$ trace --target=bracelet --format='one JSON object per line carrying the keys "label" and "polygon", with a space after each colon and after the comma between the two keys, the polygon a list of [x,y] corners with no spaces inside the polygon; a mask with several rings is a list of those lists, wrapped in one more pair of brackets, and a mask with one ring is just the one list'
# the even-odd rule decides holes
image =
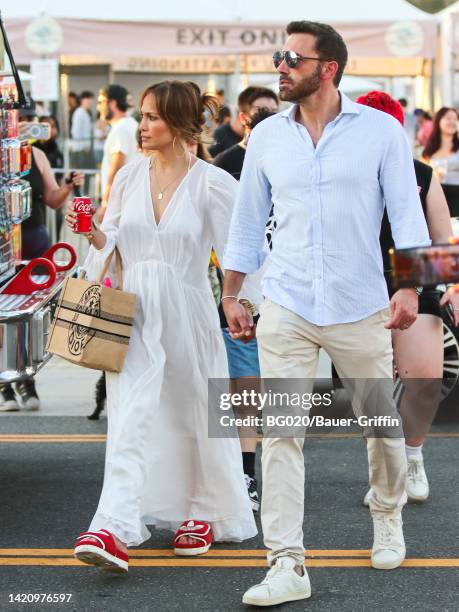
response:
{"label": "bracelet", "polygon": [[221,298],[221,302],[222,302],[226,299],[233,299],[238,300],[238,297],[233,295],[225,295],[227,296],[222,296]]}

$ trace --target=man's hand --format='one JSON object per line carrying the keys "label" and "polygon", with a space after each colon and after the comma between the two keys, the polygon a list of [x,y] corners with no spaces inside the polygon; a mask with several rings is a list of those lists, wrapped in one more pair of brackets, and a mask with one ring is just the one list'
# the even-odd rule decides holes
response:
{"label": "man's hand", "polygon": [[230,336],[234,339],[247,343],[255,337],[256,329],[252,317],[246,308],[235,299],[227,299],[222,302],[223,309],[228,323]]}
{"label": "man's hand", "polygon": [[415,289],[408,288],[410,289],[400,289],[393,295],[390,301],[391,317],[390,321],[385,326],[386,329],[395,329],[406,330],[413,324],[417,317],[418,309],[418,295]]}

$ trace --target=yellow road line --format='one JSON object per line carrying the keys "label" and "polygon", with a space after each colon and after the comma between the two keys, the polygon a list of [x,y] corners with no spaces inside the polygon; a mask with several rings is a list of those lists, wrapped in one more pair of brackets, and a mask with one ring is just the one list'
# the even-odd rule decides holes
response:
{"label": "yellow road line", "polygon": [[[130,567],[228,567],[266,567],[266,559],[220,559],[198,558],[183,559],[179,558],[171,559],[142,559],[134,558],[129,561]],[[76,559],[68,557],[60,558],[34,557],[0,557],[0,566],[82,566],[86,565]],[[305,567],[356,568],[354,567],[371,568],[370,559],[305,559]],[[408,559],[400,566],[406,568],[414,567],[437,568],[454,568],[459,567],[459,559]]]}
{"label": "yellow road line", "polygon": [[[107,436],[104,434],[2,434],[0,437],[0,443],[71,443],[99,443],[106,442]],[[318,434],[307,434],[306,439],[334,440],[339,439],[353,439],[362,437],[360,433],[351,433],[347,434],[343,433],[330,433],[324,434],[320,433]],[[459,438],[459,432],[447,432],[441,433],[437,432],[428,434],[428,438]]]}
{"label": "yellow road line", "polygon": [[[73,554],[73,549],[19,548],[4,548],[0,550],[0,556],[64,556]],[[323,557],[370,557],[371,550],[353,549],[345,550],[312,549],[314,550],[307,550],[305,554],[306,558]],[[231,557],[260,557],[264,559],[266,556],[266,551],[262,549],[221,549],[215,548],[206,553],[206,558]],[[173,549],[130,549],[129,554],[130,558],[143,557],[175,557]]]}

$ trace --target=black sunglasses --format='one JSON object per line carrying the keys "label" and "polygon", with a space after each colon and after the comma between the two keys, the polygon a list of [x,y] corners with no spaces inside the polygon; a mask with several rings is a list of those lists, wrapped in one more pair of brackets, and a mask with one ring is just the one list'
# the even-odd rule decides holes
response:
{"label": "black sunglasses", "polygon": [[310,60],[323,61],[327,61],[322,58],[318,57],[314,57],[302,56],[298,54],[294,51],[281,51],[279,50],[274,52],[273,57],[273,61],[275,68],[278,68],[284,59],[286,63],[290,68],[295,68],[299,61]]}

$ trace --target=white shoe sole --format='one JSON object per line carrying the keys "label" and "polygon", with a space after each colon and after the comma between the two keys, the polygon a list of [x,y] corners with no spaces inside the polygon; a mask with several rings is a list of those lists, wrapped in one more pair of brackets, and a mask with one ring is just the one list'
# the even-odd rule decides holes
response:
{"label": "white shoe sole", "polygon": [[426,496],[408,496],[408,502],[411,503],[421,503],[425,502],[428,498],[429,497],[429,493],[428,492]]}
{"label": "white shoe sole", "polygon": [[124,573],[128,572],[128,562],[127,562],[112,555],[97,546],[85,545],[75,547],[74,556],[83,563],[96,566],[103,570],[115,573]]}
{"label": "white shoe sole", "polygon": [[16,405],[1,405],[0,408],[0,412],[19,412],[20,410],[19,406],[16,402]]}
{"label": "white shoe sole", "polygon": [[372,558],[371,560],[371,564],[372,568],[380,570],[390,570],[398,568],[404,562],[405,558],[405,554],[404,554],[401,560],[392,562],[391,563],[385,562],[387,563],[375,563]]}
{"label": "white shoe sole", "polygon": [[207,553],[210,549],[210,545],[208,545],[203,547],[187,548],[174,548],[174,554],[178,556],[194,556]]}
{"label": "white shoe sole", "polygon": [[242,599],[242,603],[257,606],[264,607],[278,605],[284,603],[300,600],[307,599],[311,597],[311,592],[307,593],[293,593],[289,595],[282,597],[281,596],[264,601],[244,595]]}

